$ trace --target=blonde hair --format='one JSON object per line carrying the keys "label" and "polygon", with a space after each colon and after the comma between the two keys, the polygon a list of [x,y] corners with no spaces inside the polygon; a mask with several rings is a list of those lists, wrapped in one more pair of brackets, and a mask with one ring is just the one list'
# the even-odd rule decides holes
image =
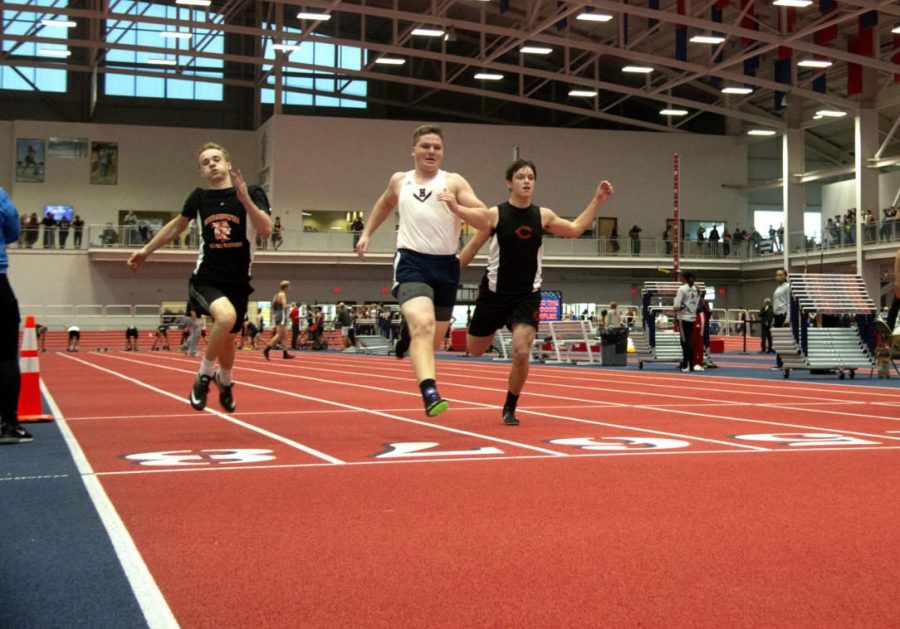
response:
{"label": "blonde hair", "polygon": [[289,281],[285,280],[280,282],[280,289],[283,290],[287,289],[289,287],[290,283]]}
{"label": "blonde hair", "polygon": [[216,143],[212,142],[207,142],[200,147],[197,152],[197,157],[198,161],[201,154],[208,150],[217,150],[221,152],[226,162],[230,162],[230,156],[227,150],[222,146]]}

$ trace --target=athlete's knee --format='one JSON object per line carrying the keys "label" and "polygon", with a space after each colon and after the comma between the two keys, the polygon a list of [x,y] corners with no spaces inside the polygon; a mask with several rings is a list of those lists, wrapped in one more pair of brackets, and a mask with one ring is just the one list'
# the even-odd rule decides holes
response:
{"label": "athlete's knee", "polygon": [[527,363],[529,359],[530,349],[530,345],[520,344],[514,344],[511,350],[511,358],[514,363]]}
{"label": "athlete's knee", "polygon": [[436,325],[434,319],[423,317],[407,321],[410,335],[411,338],[432,338],[435,332]]}

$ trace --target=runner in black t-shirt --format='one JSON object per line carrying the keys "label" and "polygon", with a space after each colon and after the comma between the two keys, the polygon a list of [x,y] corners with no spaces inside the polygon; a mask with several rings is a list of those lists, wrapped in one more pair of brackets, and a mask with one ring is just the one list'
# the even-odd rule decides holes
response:
{"label": "runner in black t-shirt", "polygon": [[205,407],[210,381],[214,380],[218,386],[220,403],[225,410],[234,412],[232,371],[235,351],[234,334],[240,331],[251,292],[250,277],[253,246],[257,233],[265,239],[272,231],[269,204],[264,191],[256,186],[248,187],[240,172],[232,169],[228,152],[218,144],[208,143],[199,148],[198,157],[200,172],[209,187],[195,189],[189,196],[180,215],[165,225],[150,241],[128,259],[128,266],[136,271],[151,253],[177,239],[194,218],[200,228],[201,247],[196,266],[189,282],[189,300],[197,313],[211,315],[216,323],[207,339],[206,351],[190,394],[190,404],[198,411]]}
{"label": "runner in black t-shirt", "polygon": [[613,186],[606,180],[600,182],[591,201],[578,217],[571,221],[560,217],[551,209],[534,205],[532,199],[536,178],[536,169],[531,161],[518,159],[506,170],[506,183],[510,193],[508,201],[489,209],[491,229],[478,231],[460,254],[460,268],[465,269],[485,242],[490,241],[487,266],[467,335],[467,350],[471,356],[480,356],[490,347],[496,331],[505,325],[512,331],[511,353],[513,361],[509,379],[509,388],[503,411],[503,422],[508,425],[519,424],[515,412],[518,399],[527,378],[529,353],[538,328],[543,247],[542,232],[547,231],[558,236],[576,238],[592,225],[600,208],[613,195]]}

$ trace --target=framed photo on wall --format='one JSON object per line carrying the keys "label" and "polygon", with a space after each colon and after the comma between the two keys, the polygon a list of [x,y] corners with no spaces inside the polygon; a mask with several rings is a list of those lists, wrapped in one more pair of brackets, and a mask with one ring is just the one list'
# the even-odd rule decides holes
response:
{"label": "framed photo on wall", "polygon": [[118,158],[118,144],[115,142],[91,142],[90,177],[90,184],[95,185],[117,185]]}
{"label": "framed photo on wall", "polygon": [[45,170],[45,143],[44,139],[20,138],[17,141],[16,164],[16,182],[37,183],[43,183]]}

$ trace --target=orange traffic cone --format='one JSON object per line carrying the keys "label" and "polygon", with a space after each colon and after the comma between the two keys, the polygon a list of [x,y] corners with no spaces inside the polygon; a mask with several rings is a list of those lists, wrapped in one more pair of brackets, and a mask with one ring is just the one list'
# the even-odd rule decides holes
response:
{"label": "orange traffic cone", "polygon": [[51,421],[55,418],[51,414],[44,414],[40,391],[40,375],[35,320],[34,316],[28,315],[26,319],[21,351],[20,369],[21,373],[21,387],[17,413],[20,422]]}

